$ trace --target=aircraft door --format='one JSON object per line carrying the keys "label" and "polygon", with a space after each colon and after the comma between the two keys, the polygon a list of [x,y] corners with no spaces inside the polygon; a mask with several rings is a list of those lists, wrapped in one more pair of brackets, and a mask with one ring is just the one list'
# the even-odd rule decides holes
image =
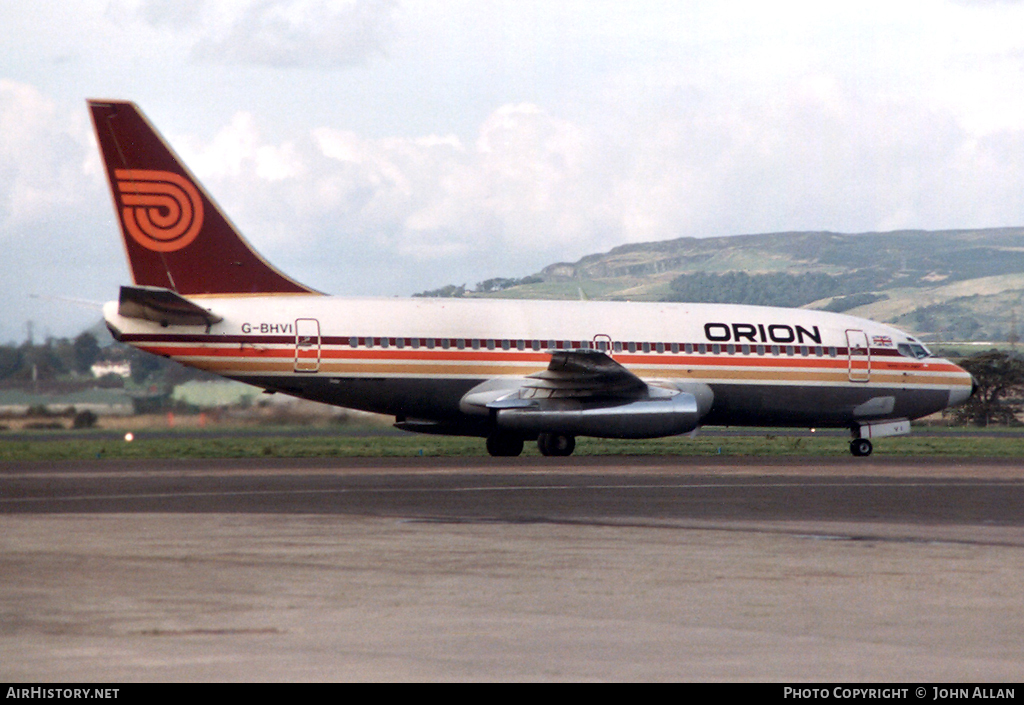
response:
{"label": "aircraft door", "polygon": [[317,319],[306,319],[296,319],[295,324],[296,337],[295,342],[295,349],[294,372],[314,373],[318,372],[320,364],[321,348],[321,341],[319,323]]}
{"label": "aircraft door", "polygon": [[867,336],[864,331],[856,330],[846,330],[846,336],[848,347],[848,379],[853,382],[869,382],[871,369],[870,350]]}

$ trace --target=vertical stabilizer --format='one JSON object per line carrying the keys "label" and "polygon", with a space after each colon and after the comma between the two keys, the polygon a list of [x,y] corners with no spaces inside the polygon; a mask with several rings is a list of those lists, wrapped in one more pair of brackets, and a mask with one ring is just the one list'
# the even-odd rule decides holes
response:
{"label": "vertical stabilizer", "polygon": [[316,292],[291,279],[266,262],[245,240],[137,107],[132,102],[89,100],[89,105],[134,281],[136,285],[161,287],[186,295],[221,294],[299,294]]}

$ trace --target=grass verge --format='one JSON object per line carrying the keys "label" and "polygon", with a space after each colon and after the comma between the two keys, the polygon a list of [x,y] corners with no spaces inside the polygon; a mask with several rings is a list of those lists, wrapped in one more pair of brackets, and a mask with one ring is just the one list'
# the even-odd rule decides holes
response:
{"label": "grass verge", "polygon": [[[426,436],[313,436],[169,437],[165,434],[150,439],[142,432],[132,441],[90,438],[88,434],[69,440],[0,439],[0,462],[78,460],[112,458],[141,459],[176,458],[338,457],[486,456],[483,438]],[[577,442],[576,455],[755,456],[848,456],[847,438],[834,436],[810,437],[791,437],[767,433],[755,436],[728,436],[702,435],[695,438],[681,437],[633,441],[581,438]],[[875,442],[875,455],[895,457],[1024,457],[1024,437],[916,437],[883,438]],[[539,455],[535,444],[527,443],[523,455]]]}

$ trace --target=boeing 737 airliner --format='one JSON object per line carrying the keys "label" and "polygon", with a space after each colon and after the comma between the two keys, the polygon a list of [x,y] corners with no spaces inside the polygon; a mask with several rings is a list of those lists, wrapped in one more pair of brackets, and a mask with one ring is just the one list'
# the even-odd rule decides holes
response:
{"label": "boeing 737 airliner", "polygon": [[518,456],[526,440],[535,440],[544,455],[571,455],[576,437],[649,438],[688,433],[705,424],[745,426],[844,427],[852,431],[851,453],[864,457],[872,452],[872,439],[909,432],[910,421],[964,401],[973,393],[970,375],[900,330],[868,320],[820,311],[734,305],[468,299],[353,299],[324,296],[281,273],[254,251],[133,102],[92,100],[89,104],[134,282],[103,308],[106,322],[116,338],[142,350],[270,390],[340,406],[393,415],[399,428],[414,432],[482,436],[491,455]]}

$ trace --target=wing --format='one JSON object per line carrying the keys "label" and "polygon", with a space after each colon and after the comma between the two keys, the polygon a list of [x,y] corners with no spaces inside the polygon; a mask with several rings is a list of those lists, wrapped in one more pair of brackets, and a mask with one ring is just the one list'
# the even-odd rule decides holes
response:
{"label": "wing", "polygon": [[648,395],[648,385],[605,353],[594,350],[555,351],[546,370],[529,376],[520,390],[520,395],[525,398],[641,398]]}
{"label": "wing", "polygon": [[701,418],[710,408],[714,393],[704,384],[686,383],[685,387],[678,385],[652,384],[644,381],[603,352],[592,350],[554,351],[547,370],[525,377],[492,379],[472,389],[461,400],[460,407],[465,413],[478,415],[487,414],[497,427],[528,434],[555,433],[623,438],[649,438],[688,432],[696,428]]}

